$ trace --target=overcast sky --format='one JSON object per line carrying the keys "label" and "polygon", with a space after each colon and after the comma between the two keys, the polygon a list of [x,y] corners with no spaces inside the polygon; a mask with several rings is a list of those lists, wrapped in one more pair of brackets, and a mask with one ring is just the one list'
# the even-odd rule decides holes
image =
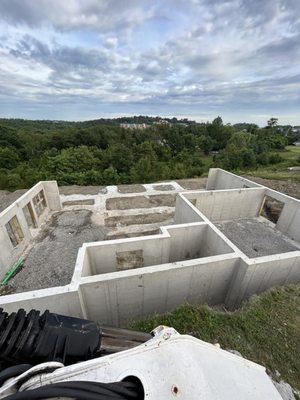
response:
{"label": "overcast sky", "polygon": [[226,122],[239,122],[246,121],[264,124],[270,116],[278,117],[281,123],[300,124],[300,0],[65,0],[0,0],[0,116],[29,118],[78,120],[102,117],[141,114],[186,117],[202,121],[210,120],[220,114]]}

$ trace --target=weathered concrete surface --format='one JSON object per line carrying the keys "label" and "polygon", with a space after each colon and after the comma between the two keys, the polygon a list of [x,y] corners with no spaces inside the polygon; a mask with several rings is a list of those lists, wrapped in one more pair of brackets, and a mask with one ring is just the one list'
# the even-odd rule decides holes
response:
{"label": "weathered concrete surface", "polygon": [[219,222],[215,224],[238,248],[250,258],[265,256],[299,250],[290,240],[279,231],[275,229],[271,226],[255,218],[244,218],[236,220]]}
{"label": "weathered concrete surface", "polygon": [[142,208],[150,208],[163,206],[170,207],[175,207],[176,194],[159,194],[155,195],[143,196],[144,195],[137,196],[123,197],[109,198],[106,202],[106,206],[107,210],[120,210]]}
{"label": "weathered concrete surface", "polygon": [[145,192],[146,190],[144,186],[140,184],[135,184],[127,185],[123,184],[125,185],[119,185],[117,186],[119,194],[120,193],[125,193],[123,194],[130,193],[134,193]]}
{"label": "weathered concrete surface", "polygon": [[102,240],[105,238],[105,229],[93,223],[91,219],[92,212],[87,210],[82,210],[78,211],[70,211],[58,212],[53,215],[47,225],[43,227],[26,259],[24,267],[9,283],[12,292],[20,292],[45,288],[49,287],[65,285],[69,283],[73,274],[74,267],[78,251],[83,243]]}

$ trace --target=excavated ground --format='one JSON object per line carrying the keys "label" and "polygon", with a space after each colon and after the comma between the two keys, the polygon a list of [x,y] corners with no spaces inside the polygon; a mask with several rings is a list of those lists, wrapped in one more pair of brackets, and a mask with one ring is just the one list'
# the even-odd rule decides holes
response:
{"label": "excavated ground", "polygon": [[143,195],[127,197],[120,197],[110,198],[106,200],[106,205],[107,210],[122,210],[144,208],[150,208],[163,206],[168,207],[175,207],[176,195],[174,194],[160,194],[156,195],[151,195],[143,196]]}

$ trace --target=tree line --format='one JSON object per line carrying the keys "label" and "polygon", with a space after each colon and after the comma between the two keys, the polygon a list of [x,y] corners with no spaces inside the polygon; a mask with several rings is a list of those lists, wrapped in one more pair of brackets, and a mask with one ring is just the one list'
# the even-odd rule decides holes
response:
{"label": "tree line", "polygon": [[[239,124],[235,125],[225,124],[219,117],[209,123],[184,123],[175,119],[169,125],[154,123],[148,128],[141,130],[124,129],[112,120],[99,120],[82,122],[46,121],[34,121],[14,119],[0,119],[0,188],[11,190],[30,187],[40,180],[57,180],[60,185],[106,185],[143,182],[196,177],[200,176],[212,166],[216,166],[231,170],[253,168],[257,166],[278,163],[281,159],[277,151],[285,148],[286,145],[297,140],[297,135],[292,129],[278,127],[276,122],[270,120],[266,127],[260,128],[254,124]],[[140,117],[131,117],[139,121],[144,120]],[[144,117],[145,120],[151,121],[151,117]]]}

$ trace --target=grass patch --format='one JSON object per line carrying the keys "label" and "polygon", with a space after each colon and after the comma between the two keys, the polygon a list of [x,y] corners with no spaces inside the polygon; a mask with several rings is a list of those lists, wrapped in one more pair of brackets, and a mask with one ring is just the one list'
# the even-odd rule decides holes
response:
{"label": "grass patch", "polygon": [[172,312],[164,315],[156,315],[144,320],[133,322],[130,327],[142,331],[149,332],[159,325],[165,325],[173,327],[181,334],[191,334],[205,341],[220,344],[222,348],[238,350],[246,358],[263,365],[271,372],[279,371],[283,379],[289,383],[296,389],[300,390],[300,359],[299,355],[300,343],[300,286],[290,285],[279,288],[273,288],[259,296],[255,296],[245,303],[241,309],[233,313],[226,313],[215,310],[207,306],[198,306],[186,304]]}
{"label": "grass patch", "polygon": [[284,159],[280,163],[271,165],[261,166],[255,169],[243,170],[238,170],[234,172],[240,175],[246,174],[254,176],[265,179],[276,180],[289,180],[293,182],[300,182],[300,175],[299,171],[289,171],[288,168],[295,166],[300,165],[300,146],[287,146],[284,150],[276,152]]}
{"label": "grass patch", "polygon": [[267,168],[260,168],[256,170],[246,171],[241,171],[240,173],[241,175],[246,174],[250,176],[273,180],[281,180],[285,181],[289,180],[293,182],[300,182],[300,175],[299,171],[288,171],[285,169],[280,169],[277,166],[278,170],[269,168],[265,167]]}
{"label": "grass patch", "polygon": [[300,146],[287,146],[284,151],[283,151],[279,153],[282,158],[286,160],[291,160],[296,161],[299,159],[300,155]]}

